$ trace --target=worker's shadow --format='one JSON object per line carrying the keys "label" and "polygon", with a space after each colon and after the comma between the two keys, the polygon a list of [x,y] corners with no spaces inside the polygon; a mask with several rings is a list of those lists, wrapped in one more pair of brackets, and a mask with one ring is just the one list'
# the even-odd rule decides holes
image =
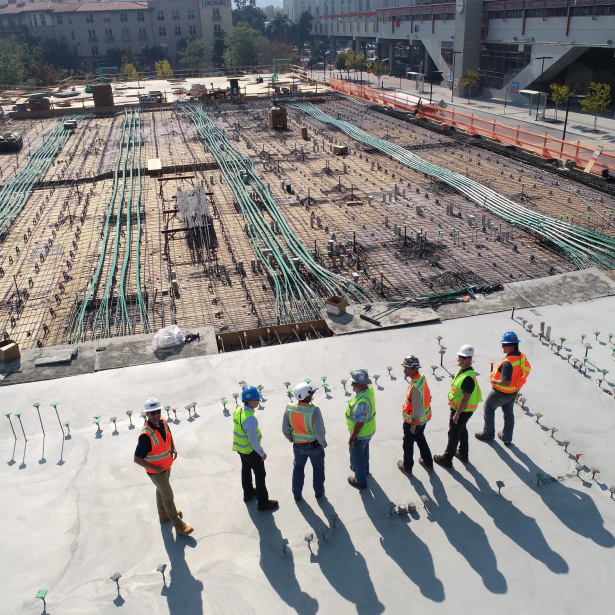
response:
{"label": "worker's shadow", "polygon": [[[506,580],[502,573],[498,570],[497,559],[482,526],[474,521],[465,513],[454,508],[449,500],[441,480],[435,472],[431,472],[429,476],[433,491],[433,499],[437,505],[436,509],[431,509],[432,518],[441,528],[452,546],[465,558],[468,563],[482,579],[485,586],[490,592],[497,594],[503,594],[507,592],[507,585]],[[413,485],[419,495],[430,496],[419,481],[414,481]]]}
{"label": "worker's shadow", "polygon": [[319,609],[318,601],[302,590],[296,577],[292,550],[288,546],[283,552],[283,536],[275,524],[275,520],[271,512],[261,512],[254,506],[247,506],[251,518],[259,534],[260,548],[260,565],[271,586],[285,603],[300,615],[315,615]]}
{"label": "worker's shadow", "polygon": [[193,537],[174,536],[173,529],[169,522],[162,525],[161,531],[170,564],[169,584],[164,585],[161,594],[166,597],[170,615],[203,615],[203,602],[202,598],[203,586],[202,582],[194,578],[185,560],[185,548],[196,548],[197,542]]}
{"label": "worker's shadow", "polygon": [[[361,496],[367,515],[381,536],[381,544],[388,556],[392,558],[408,578],[417,585],[423,596],[435,602],[443,602],[445,598],[444,586],[436,576],[432,557],[428,547],[412,530],[406,523],[398,523],[388,515],[383,513],[388,507],[391,500],[372,476],[367,489],[361,490]],[[420,565],[415,564],[420,561]]]}
{"label": "worker's shadow", "polygon": [[[327,521],[323,521],[304,499],[298,505],[298,509],[319,538],[317,553],[310,558],[311,562],[319,565],[324,576],[334,589],[344,598],[355,605],[358,615],[378,615],[384,612],[385,608],[379,601],[364,558],[355,548],[350,536],[342,520],[338,518],[334,508],[324,496],[318,500],[318,504]],[[323,538],[323,531],[327,532],[327,537]]]}
{"label": "worker's shadow", "polygon": [[[604,526],[604,522],[591,496],[566,484],[556,481],[550,484],[537,487],[536,492],[551,511],[568,529],[580,535],[593,541],[598,545],[607,548],[615,548],[615,538]],[[518,477],[526,483],[535,483],[537,474],[548,474],[538,466],[514,444],[509,448],[511,455],[507,454],[501,447],[494,445],[493,449]],[[518,462],[513,459],[513,455],[517,458]]]}

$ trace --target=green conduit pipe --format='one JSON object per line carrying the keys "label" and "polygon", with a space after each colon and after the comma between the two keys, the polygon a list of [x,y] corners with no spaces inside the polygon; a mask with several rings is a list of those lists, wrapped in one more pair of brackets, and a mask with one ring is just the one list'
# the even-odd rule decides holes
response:
{"label": "green conduit pipe", "polygon": [[[272,280],[276,299],[275,308],[276,322],[283,323],[320,318],[320,312],[324,304],[320,294],[336,294],[344,296],[350,303],[375,301],[376,295],[362,286],[333,273],[317,263],[309,252],[292,231],[279,209],[266,185],[255,172],[252,161],[235,148],[204,112],[201,104],[183,104],[178,107],[193,121],[204,144],[213,155],[230,187],[245,221],[249,226],[248,232],[256,253]],[[248,185],[252,188],[279,229],[280,235],[276,235],[267,223],[260,209],[250,195]],[[303,278],[291,258],[294,254],[316,282],[316,290]],[[271,249],[282,275],[277,274],[274,268],[265,257],[264,249]]]}
{"label": "green conduit pipe", "polygon": [[496,192],[460,174],[429,163],[404,148],[385,140],[371,136],[350,123],[335,119],[310,103],[292,103],[291,106],[308,114],[323,123],[332,125],[353,139],[377,149],[394,160],[408,167],[444,182],[475,203],[512,224],[530,231],[551,242],[579,268],[594,267],[604,270],[615,269],[615,239],[597,232],[534,212],[510,200]]}

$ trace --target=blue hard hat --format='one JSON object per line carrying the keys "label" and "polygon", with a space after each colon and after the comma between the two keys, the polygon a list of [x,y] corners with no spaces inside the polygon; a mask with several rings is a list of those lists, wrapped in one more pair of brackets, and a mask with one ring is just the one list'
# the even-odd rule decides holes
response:
{"label": "blue hard hat", "polygon": [[262,395],[255,386],[248,386],[243,389],[241,397],[243,401],[251,401],[258,400],[262,399]]}
{"label": "blue hard hat", "polygon": [[500,344],[516,344],[520,343],[520,341],[515,332],[507,332],[503,334]]}

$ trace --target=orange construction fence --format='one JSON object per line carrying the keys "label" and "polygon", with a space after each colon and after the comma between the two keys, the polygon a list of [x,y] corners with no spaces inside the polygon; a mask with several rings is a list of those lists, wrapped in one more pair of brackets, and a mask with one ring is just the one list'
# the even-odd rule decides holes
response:
{"label": "orange construction fence", "polygon": [[[421,101],[418,111],[418,117],[430,118],[463,130],[470,134],[481,135],[505,144],[519,147],[549,159],[573,160],[578,166],[584,168],[597,150],[580,144],[580,142],[563,141],[545,133],[541,135],[524,129],[519,126],[515,127],[502,124],[495,120],[488,120],[476,117],[472,114],[463,113],[453,109],[444,109],[436,105],[425,104]],[[415,113],[417,104],[409,100],[408,95],[372,88],[335,79],[330,79],[330,88],[376,103]],[[615,153],[601,152],[595,159],[591,172],[598,175],[605,169],[615,170]]]}

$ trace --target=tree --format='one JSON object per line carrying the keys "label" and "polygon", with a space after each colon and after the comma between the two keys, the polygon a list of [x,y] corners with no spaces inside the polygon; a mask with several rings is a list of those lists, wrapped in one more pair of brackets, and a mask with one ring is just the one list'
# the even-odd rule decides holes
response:
{"label": "tree", "polygon": [[164,59],[155,63],[156,75],[158,79],[168,79],[173,77],[173,72],[169,63],[168,60]]}
{"label": "tree", "polygon": [[339,53],[335,56],[334,65],[335,69],[340,70],[338,71],[346,70],[347,53],[348,52],[344,51]]}
{"label": "tree", "polygon": [[123,66],[120,73],[120,81],[138,81],[138,74],[136,68],[132,64],[128,63]]}
{"label": "tree", "polygon": [[355,83],[356,81],[356,72],[361,69],[362,64],[364,60],[364,56],[362,52],[356,53],[348,49],[346,60],[346,70],[354,70],[355,74]]}
{"label": "tree", "polygon": [[269,5],[265,7],[262,10],[265,15],[267,20],[269,21],[273,20],[277,13],[281,12],[283,10],[272,5]]}
{"label": "tree", "polygon": [[[273,58],[290,58],[292,63],[298,63],[300,60],[298,53],[294,50],[290,44],[284,42],[274,41],[267,41],[264,42],[259,55],[259,62],[266,65],[271,65]],[[280,67],[278,64],[278,70]]]}
{"label": "tree", "polygon": [[372,74],[377,78],[377,82],[384,76],[389,75],[391,71],[390,72],[390,67],[386,66],[381,60],[376,60],[372,68]]}
{"label": "tree", "polygon": [[213,47],[202,39],[195,39],[188,39],[183,47],[179,52],[179,66],[182,68],[194,69],[195,70],[208,68],[212,66],[212,59]]}
{"label": "tree", "polygon": [[167,58],[168,51],[167,48],[160,45],[153,45],[151,48],[147,45],[142,48],[142,53],[148,62],[150,67],[157,62],[161,61]]}
{"label": "tree", "polygon": [[135,68],[137,72],[141,71],[142,69],[141,65],[137,56],[132,49],[131,45],[127,45],[124,50],[121,62],[123,66],[124,65],[131,64]]}
{"label": "tree", "polygon": [[264,46],[265,40],[261,33],[244,22],[241,22],[226,35],[225,40],[226,49],[223,56],[226,65],[230,67],[247,66],[252,66],[258,64],[258,57]]}
{"label": "tree", "polygon": [[232,10],[232,21],[234,27],[243,21],[264,35],[265,32],[265,25],[267,21],[267,17],[261,9],[256,7],[255,0],[235,0],[235,4],[237,5],[237,10]]}
{"label": "tree", "polygon": [[321,61],[324,60],[325,46],[324,42],[321,39],[313,38],[310,44],[310,56],[308,65],[311,69]]}
{"label": "tree", "polygon": [[473,87],[477,87],[480,82],[480,77],[478,73],[469,69],[467,69],[464,76],[461,86],[467,88],[468,96],[468,103],[470,103],[471,91]]}
{"label": "tree", "polygon": [[293,25],[292,33],[293,37],[293,43],[297,43],[300,55],[306,45],[310,45],[313,39],[312,33],[313,21],[313,17],[311,13],[307,11],[304,11]]}
{"label": "tree", "polygon": [[550,84],[551,94],[551,98],[555,106],[555,119],[557,122],[557,117],[558,105],[567,102],[568,98],[570,97],[571,93],[567,85]]}
{"label": "tree", "polygon": [[105,62],[107,66],[115,66],[119,68],[122,64],[123,57],[124,51],[118,47],[114,47],[112,48],[108,48],[105,55]]}
{"label": "tree", "polygon": [[224,38],[217,38],[214,40],[213,51],[213,61],[217,66],[221,65],[224,52],[226,48]]}
{"label": "tree", "polygon": [[583,99],[581,99],[581,105],[584,111],[594,114],[594,133],[596,130],[598,115],[606,111],[611,101],[611,86],[607,84],[602,83],[590,82],[590,93]]}
{"label": "tree", "polygon": [[55,67],[67,70],[76,68],[75,54],[69,48],[66,42],[45,36],[41,38],[37,37],[31,37],[27,39],[27,46],[31,49],[32,56],[36,56],[44,62]]}
{"label": "tree", "polygon": [[292,39],[292,34],[291,30],[293,25],[286,14],[278,13],[268,25],[265,32],[265,36],[270,40],[279,42],[290,43]]}

